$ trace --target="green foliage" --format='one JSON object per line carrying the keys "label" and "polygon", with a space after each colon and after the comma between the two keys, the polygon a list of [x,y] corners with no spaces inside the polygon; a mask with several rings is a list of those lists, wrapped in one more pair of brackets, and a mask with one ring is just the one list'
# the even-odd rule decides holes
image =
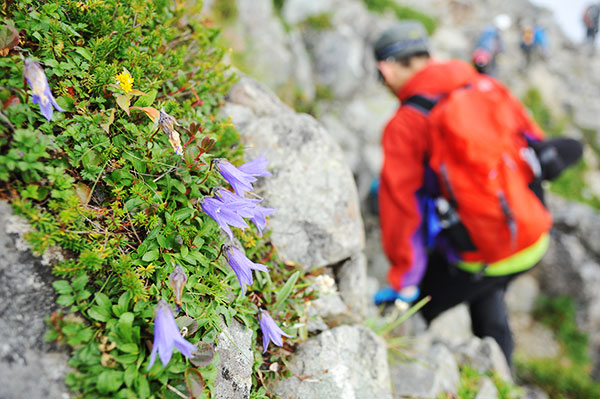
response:
{"label": "green foliage", "polygon": [[[160,361],[146,371],[152,341],[154,305],[159,298],[174,301],[167,277],[179,263],[188,275],[178,321],[193,319],[198,326],[184,337],[196,345],[214,345],[222,320],[229,324],[235,319],[257,332],[257,308],[267,308],[288,334],[307,337],[303,325],[307,283],[296,267],[278,262],[268,234],[259,237],[255,229],[235,232],[249,259],[269,266],[270,274],[256,273],[256,282],[242,297],[236,277],[220,252],[224,239],[216,223],[200,210],[198,200],[226,183],[210,164],[213,158],[225,158],[237,165],[243,156],[238,134],[231,123],[217,116],[226,92],[236,79],[222,60],[226,51],[217,43],[219,31],[199,18],[201,3],[192,5],[162,0],[54,0],[24,0],[7,3],[4,22],[22,33],[20,45],[0,59],[0,118],[11,122],[0,124],[0,195],[11,200],[14,211],[28,219],[33,228],[27,237],[36,253],[42,253],[50,246],[62,247],[68,258],[54,266],[53,273],[61,279],[53,283],[63,310],[48,317],[51,329],[45,338],[69,345],[73,351],[67,384],[79,397],[108,398],[173,398],[199,384],[200,374],[207,385],[199,397],[211,397],[217,359],[198,365],[176,352],[164,368]],[[44,69],[53,93],[65,113],[55,112],[49,123],[32,102],[31,87],[23,87],[23,55],[37,60]],[[156,126],[158,108],[177,119],[183,157],[176,154],[168,136]],[[270,348],[264,361],[257,344],[255,372],[279,358],[278,350]],[[254,378],[256,392],[261,392],[262,379]],[[207,139],[216,142],[212,147],[205,145]]]}
{"label": "green foliage", "polygon": [[586,372],[579,368],[562,364],[558,359],[536,359],[538,360],[518,361],[515,363],[517,375],[523,383],[535,384],[545,391],[553,399],[596,399],[600,398],[600,383],[592,379]]}
{"label": "green foliage", "polygon": [[436,30],[436,20],[430,16],[409,7],[400,5],[399,3],[393,0],[363,0],[368,9],[374,12],[381,13],[388,11],[390,11],[394,13],[399,20],[416,20],[422,23],[430,35]]}
{"label": "green foliage", "polygon": [[579,331],[576,324],[576,307],[572,298],[568,297],[546,297],[542,296],[538,299],[534,313],[534,317],[556,332],[556,336],[564,347],[565,352],[569,359],[577,366],[585,366],[589,365],[590,361],[588,354],[588,339],[587,335]]}
{"label": "green foliage", "polygon": [[588,356],[588,336],[578,330],[575,321],[575,305],[572,298],[566,297],[551,298],[542,296],[538,301],[534,314],[535,317],[554,331],[561,344],[564,354],[554,359],[516,359],[516,371],[520,380],[537,385],[550,395],[553,399],[600,398],[600,384],[590,377],[591,362]]}
{"label": "green foliage", "polygon": [[486,376],[490,378],[494,384],[498,392],[498,399],[517,399],[522,397],[522,390],[517,386],[499,377],[497,373],[490,372],[484,373],[479,372],[478,370],[468,365],[460,367],[460,384],[458,390],[458,398],[465,399],[475,399],[481,387],[481,381],[482,377]]}
{"label": "green foliage", "polygon": [[534,88],[530,88],[525,94],[523,98],[523,103],[530,111],[536,121],[544,131],[544,132],[550,136],[560,136],[563,132],[568,121],[567,118],[557,119],[553,116],[551,111],[544,102],[540,91]]}
{"label": "green foliage", "polygon": [[[560,177],[550,183],[550,189],[554,192],[568,199],[575,200],[589,205],[600,210],[600,199],[590,193],[586,186],[584,175],[589,168],[583,159],[576,164],[563,172]],[[569,120],[568,116],[557,120],[553,115],[550,110],[544,103],[540,92],[536,89],[529,89],[523,98],[523,103],[530,111],[534,119],[547,134],[551,137],[561,136]],[[600,148],[598,148],[595,131],[581,129],[584,133],[584,143],[594,149],[600,157]]]}
{"label": "green foliage", "polygon": [[235,0],[218,0],[213,2],[211,10],[216,20],[222,23],[227,23],[233,21],[237,16],[238,12]]}
{"label": "green foliage", "polygon": [[331,20],[331,15],[328,13],[320,13],[322,14],[308,16],[302,23],[303,26],[313,29],[317,31],[322,31],[330,29],[333,27]]}

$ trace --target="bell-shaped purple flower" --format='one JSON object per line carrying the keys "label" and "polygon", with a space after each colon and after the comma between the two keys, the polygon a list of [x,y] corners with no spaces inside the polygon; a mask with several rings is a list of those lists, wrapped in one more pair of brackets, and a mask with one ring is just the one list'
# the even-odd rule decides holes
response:
{"label": "bell-shaped purple flower", "polygon": [[242,196],[245,191],[253,191],[252,183],[257,179],[251,175],[240,170],[225,159],[215,159],[214,161],[217,168],[223,177],[232,187],[238,195]]}
{"label": "bell-shaped purple flower", "polygon": [[273,342],[276,346],[283,346],[282,336],[291,337],[280,329],[269,314],[265,311],[261,309],[259,320],[260,327],[263,335],[263,353],[265,353],[269,344],[269,340]]}
{"label": "bell-shaped purple flower", "polygon": [[259,232],[259,235],[262,236],[262,230],[266,225],[266,216],[274,213],[276,211],[271,208],[266,208],[257,204],[263,200],[257,199],[249,199],[241,197],[236,194],[224,189],[219,189],[216,193],[221,197],[222,201],[232,206],[237,214],[245,218],[249,218],[256,226]]}
{"label": "bell-shaped purple flower", "polygon": [[233,246],[226,246],[224,252],[229,264],[236,274],[242,290],[242,294],[245,294],[246,289],[246,285],[250,285],[253,283],[252,270],[257,270],[265,272],[269,272],[266,266],[261,264],[255,263],[250,260],[245,256],[244,252]]}
{"label": "bell-shaped purple flower", "polygon": [[173,291],[175,298],[175,303],[179,306],[183,305],[181,300],[182,295],[187,278],[185,271],[181,265],[177,264],[172,272],[169,276],[169,286]]}
{"label": "bell-shaped purple flower", "polygon": [[161,298],[155,308],[154,329],[154,341],[149,364],[147,368],[149,370],[153,365],[156,359],[157,352],[164,367],[170,362],[174,346],[186,357],[192,357],[192,352],[197,348],[193,344],[184,339],[180,333],[173,315],[170,305]]}
{"label": "bell-shaped purple flower", "polygon": [[212,198],[204,198],[200,200],[201,207],[205,213],[209,215],[212,219],[216,221],[219,226],[228,236],[233,241],[233,234],[229,226],[239,227],[243,229],[248,227],[247,223],[244,220],[235,210],[235,204],[229,204],[217,198]]}
{"label": "bell-shaped purple flower", "polygon": [[33,103],[38,104],[43,115],[48,121],[52,120],[53,108],[60,112],[66,112],[56,102],[52,94],[44,71],[38,63],[32,59],[25,58],[24,76],[32,90]]}
{"label": "bell-shaped purple flower", "polygon": [[250,161],[240,166],[238,169],[243,172],[256,177],[261,176],[271,176],[272,174],[266,170],[267,164],[268,166],[268,161],[263,154],[251,162]]}

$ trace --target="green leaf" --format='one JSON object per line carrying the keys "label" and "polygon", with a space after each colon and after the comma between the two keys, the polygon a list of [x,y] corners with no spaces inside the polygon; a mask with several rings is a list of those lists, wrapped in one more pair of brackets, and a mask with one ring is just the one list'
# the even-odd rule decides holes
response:
{"label": "green leaf", "polygon": [[73,304],[75,299],[72,295],[68,294],[62,294],[64,295],[59,295],[56,301],[59,305],[66,307],[67,307]]}
{"label": "green leaf", "polygon": [[100,124],[100,125],[104,131],[108,134],[109,134],[110,127],[114,121],[114,114],[115,108],[111,109],[110,113],[106,122]]}
{"label": "green leaf", "polygon": [[68,111],[72,112],[76,110],[74,103],[74,99],[70,97],[66,96],[60,96],[56,98],[56,101],[59,106],[67,111]]}
{"label": "green leaf", "polygon": [[130,312],[126,312],[121,315],[118,323],[119,329],[123,337],[128,341],[132,341],[132,329],[134,317],[134,314]]}
{"label": "green leaf", "polygon": [[142,258],[143,261],[149,262],[158,259],[160,252],[159,254],[159,250],[156,249],[145,253]]}
{"label": "green leaf", "polygon": [[73,290],[70,284],[65,280],[60,280],[53,282],[52,285],[56,291],[60,294],[67,294],[73,292]]}
{"label": "green leaf", "polygon": [[120,388],[123,383],[123,372],[114,370],[105,370],[98,376],[97,381],[97,389],[101,394],[105,394],[116,391]]}
{"label": "green leaf", "polygon": [[78,291],[84,288],[87,283],[89,278],[88,278],[87,274],[83,273],[73,279],[72,283],[73,289]]}
{"label": "green leaf", "polygon": [[111,313],[110,311],[98,306],[92,306],[88,311],[88,315],[92,318],[99,321],[105,322],[111,319]]}
{"label": "green leaf", "polygon": [[204,380],[202,376],[198,370],[194,368],[187,368],[185,371],[184,377],[187,389],[189,394],[192,399],[196,398],[200,396],[203,390],[205,385]]}
{"label": "green leaf", "polygon": [[135,377],[137,376],[138,372],[135,366],[130,366],[125,369],[124,376],[124,381],[127,387],[131,387],[133,383]]}
{"label": "green leaf", "polygon": [[106,294],[102,293],[96,293],[95,297],[95,301],[98,306],[106,310],[110,311],[112,304],[111,300],[109,298]]}
{"label": "green leaf", "polygon": [[116,101],[119,107],[126,112],[127,115],[129,115],[130,97],[124,94],[121,94],[116,97]]}
{"label": "green leaf", "polygon": [[291,293],[293,289],[296,282],[300,275],[300,271],[295,271],[297,272],[293,273],[284,286],[279,292],[277,295],[276,300],[278,306],[283,306],[284,301],[286,300]]}
{"label": "green leaf", "polygon": [[88,61],[92,61],[92,54],[86,48],[82,47],[77,47],[76,46],[75,51]]}
{"label": "green leaf", "polygon": [[212,363],[215,357],[215,348],[214,343],[210,342],[200,342],[196,343],[197,349],[191,354],[194,355],[190,358],[190,362],[197,367],[203,367],[208,365]]}
{"label": "green leaf", "polygon": [[150,390],[150,386],[147,379],[144,375],[140,374],[138,374],[135,380],[135,384],[136,390],[139,396],[139,398],[144,399],[150,397],[151,392]]}
{"label": "green leaf", "polygon": [[118,348],[123,352],[131,354],[135,354],[139,353],[139,349],[136,343],[129,343],[127,344],[119,345]]}
{"label": "green leaf", "polygon": [[149,107],[154,101],[158,93],[159,92],[155,89],[150,91],[149,91],[146,96],[142,96],[135,102],[135,106],[140,107]]}
{"label": "green leaf", "polygon": [[91,196],[91,189],[85,184],[81,182],[78,182],[75,187],[75,191],[79,199],[83,205],[87,205],[89,203]]}
{"label": "green leaf", "polygon": [[190,208],[185,208],[177,210],[173,215],[173,218],[178,221],[181,221],[188,218],[193,214],[194,214],[195,210]]}

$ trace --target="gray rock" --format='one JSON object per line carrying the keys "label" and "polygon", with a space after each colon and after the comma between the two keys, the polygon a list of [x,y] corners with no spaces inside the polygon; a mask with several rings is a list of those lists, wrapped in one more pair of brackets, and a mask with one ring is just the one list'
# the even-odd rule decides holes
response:
{"label": "gray rock", "polygon": [[367,72],[364,64],[366,56],[364,42],[350,29],[341,29],[339,30],[330,30],[319,32],[314,32],[306,38],[308,50],[314,60],[314,65],[313,69],[316,83],[328,88],[336,99],[346,99],[352,96],[362,85],[362,81]]}
{"label": "gray rock", "polygon": [[280,21],[274,12],[272,0],[237,0],[238,15],[237,22],[233,25],[235,38],[233,42],[237,51],[243,55],[244,65],[252,75],[271,88],[275,89],[290,82],[294,75],[294,57],[290,49],[288,37]]}
{"label": "gray rock", "polygon": [[372,398],[391,399],[389,374],[385,341],[366,328],[358,325],[352,326],[345,325],[321,333],[298,346],[296,352],[290,359],[288,365],[293,376],[288,378],[277,381],[270,388],[280,399],[351,399]]}
{"label": "gray rock", "polygon": [[457,394],[460,377],[457,363],[450,352],[444,345],[436,344],[429,348],[427,352],[415,355],[414,359],[410,361],[392,360],[390,367],[390,372],[394,388],[394,397],[403,397],[434,398],[442,394],[448,393]]}
{"label": "gray rock", "polygon": [[[252,110],[261,110],[252,121],[245,120],[243,125],[238,127],[248,148],[247,153],[250,159],[265,152],[273,176],[263,180],[262,185],[258,190],[259,194],[265,197],[265,205],[278,210],[269,219],[273,242],[284,259],[296,262],[306,269],[334,264],[346,259],[364,248],[364,233],[356,189],[351,173],[344,160],[340,150],[320,124],[310,116],[294,114],[259,85],[243,78],[230,92],[229,101],[234,104],[245,105]],[[268,110],[257,108],[256,104],[267,104]]]}
{"label": "gray rock", "polygon": [[508,287],[505,297],[505,301],[508,309],[510,312],[531,313],[533,309],[540,290],[538,281],[534,278],[532,274],[528,273],[520,276],[513,280]]}
{"label": "gray rock", "polygon": [[[58,349],[55,344],[44,342],[44,335],[48,329],[44,319],[59,307],[55,304],[56,294],[51,284],[54,280],[51,274],[51,268],[42,264],[41,259],[32,255],[28,250],[22,237],[14,236],[13,233],[25,233],[29,228],[23,219],[13,215],[10,207],[5,201],[0,201],[0,300],[0,384],[1,388],[0,399],[38,398],[63,399],[69,398],[69,391],[64,384],[64,379],[70,370],[67,365],[68,357],[65,350]],[[15,245],[19,242],[20,249]]]}
{"label": "gray rock", "polygon": [[473,336],[470,340],[451,349],[452,350],[459,364],[467,364],[477,369],[482,373],[493,371],[497,372],[500,377],[506,381],[512,382],[512,375],[503,353],[496,341],[490,337],[486,337],[482,339]]}
{"label": "gray rock", "polygon": [[428,329],[427,333],[433,341],[440,341],[451,346],[459,345],[464,342],[470,340],[473,336],[471,328],[471,320],[467,305],[461,304],[446,311],[432,321]]}
{"label": "gray rock", "polygon": [[340,265],[335,267],[336,278],[340,295],[347,306],[354,319],[358,321],[362,321],[366,315],[367,303],[368,299],[367,292],[366,258],[362,252],[358,252],[349,259],[345,261]]}
{"label": "gray rock", "polygon": [[483,377],[481,380],[481,385],[478,393],[475,399],[498,399],[498,391],[491,379],[487,377]]}
{"label": "gray rock", "polygon": [[219,334],[216,349],[219,359],[215,381],[214,388],[215,397],[219,399],[247,399],[250,395],[252,380],[252,369],[254,356],[250,346],[252,343],[252,331],[233,319],[231,324],[228,328],[224,323],[220,324],[223,331]]}

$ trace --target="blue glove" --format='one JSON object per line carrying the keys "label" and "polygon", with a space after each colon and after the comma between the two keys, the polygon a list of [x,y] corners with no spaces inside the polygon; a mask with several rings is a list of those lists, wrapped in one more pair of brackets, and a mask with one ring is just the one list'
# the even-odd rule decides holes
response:
{"label": "blue glove", "polygon": [[394,302],[397,299],[410,303],[417,299],[419,297],[420,291],[417,286],[408,286],[399,291],[399,292],[390,287],[387,287],[380,290],[374,295],[374,301],[376,305],[384,303]]}

